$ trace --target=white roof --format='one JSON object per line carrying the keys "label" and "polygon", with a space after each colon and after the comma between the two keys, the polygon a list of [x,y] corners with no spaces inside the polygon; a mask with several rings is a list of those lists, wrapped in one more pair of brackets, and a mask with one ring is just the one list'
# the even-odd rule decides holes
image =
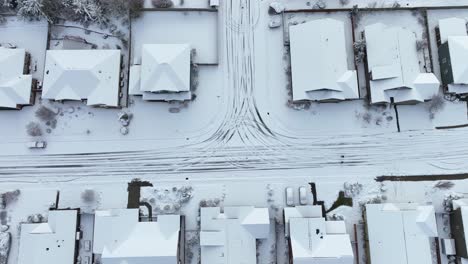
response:
{"label": "white roof", "polygon": [[292,218],[319,218],[323,217],[322,213],[322,209],[321,206],[313,205],[307,205],[309,206],[305,206],[285,207],[284,210],[285,232],[285,236],[289,236],[289,219]]}
{"label": "white roof", "polygon": [[468,200],[466,199],[461,199],[457,200],[454,200],[453,203],[453,209],[455,210],[460,209],[461,213],[462,220],[463,224],[463,230],[465,239],[468,239]]}
{"label": "white roof", "polygon": [[466,23],[467,23],[465,19],[461,18],[457,18],[453,17],[454,18],[448,18],[439,20],[439,30],[441,43],[445,43],[448,39],[449,36],[468,36]]}
{"label": "white roof", "polygon": [[448,36],[448,43],[453,75],[454,84],[468,84],[468,66],[466,62],[468,61],[468,36]]}
{"label": "white roof", "polygon": [[439,20],[439,29],[441,41],[443,43],[448,42],[453,78],[453,83],[448,85],[448,90],[450,93],[463,94],[468,93],[468,66],[466,62],[468,58],[468,37],[466,20],[462,18],[448,18]]}
{"label": "white roof", "polygon": [[437,230],[434,210],[433,206],[420,206],[416,204],[368,204],[366,207],[366,216],[370,253],[370,259],[372,263],[387,264],[385,263],[418,264],[432,263],[432,258],[430,242],[429,238],[437,236]]}
{"label": "white roof", "polygon": [[326,221],[322,214],[322,210],[321,206],[298,206],[294,207],[288,207],[284,208],[285,232],[285,236],[290,238],[293,264],[304,264],[309,263],[326,264],[352,264],[354,260],[352,247],[349,235],[346,233],[346,229],[344,221]]}
{"label": "white roof", "polygon": [[300,24],[289,27],[291,57],[293,100],[313,100],[317,101],[330,100],[339,100],[359,98],[356,70],[348,70],[348,55],[346,51],[346,44],[344,23],[340,21],[327,18]]}
{"label": "white roof", "polygon": [[180,215],[162,215],[157,217],[157,222],[139,222],[138,209],[115,209],[117,210],[100,211],[96,211],[95,220],[93,253],[101,255],[102,264],[135,264],[146,263],[177,264],[177,258],[179,242],[180,228]]}
{"label": "white roof", "polygon": [[188,44],[144,44],[142,48],[142,60],[141,65],[135,65],[130,68],[130,95],[143,95],[143,100],[156,100],[165,101],[178,100],[182,101],[191,99],[190,83],[191,59],[191,46]]}
{"label": "white roof", "polygon": [[0,47],[0,108],[16,108],[20,105],[26,105],[30,104],[30,101],[32,89],[32,75],[23,75],[26,52],[24,49],[11,49]]}
{"label": "white roof", "polygon": [[[339,264],[354,264],[354,256],[349,235],[345,233],[333,233],[329,232],[327,222],[324,218],[291,218],[289,223],[290,227],[290,236],[293,264],[306,264],[311,263],[330,264],[334,263]],[[344,221],[336,221],[339,223],[344,227]]]}
{"label": "white roof", "polygon": [[21,224],[21,231],[19,245],[19,251],[18,264],[39,264],[50,263],[71,264],[75,263],[75,252],[77,221],[77,210],[57,210],[55,211],[49,211],[47,223],[33,224]]}
{"label": "white roof", "polygon": [[47,50],[44,79],[43,84],[42,98],[54,100],[87,100],[87,105],[98,106],[104,106],[119,107],[120,77],[120,64],[121,56],[119,50]]}
{"label": "white roof", "polygon": [[256,263],[256,239],[265,239],[269,237],[270,229],[270,221],[268,208],[255,208],[251,206],[242,206],[240,207],[224,207],[224,214],[219,207],[207,207],[201,208],[201,226],[200,235],[201,257],[201,263],[213,264],[230,263],[237,263],[252,264]]}
{"label": "white roof", "polygon": [[405,28],[395,27],[389,27],[381,23],[377,23],[365,27],[365,34],[367,54],[368,67],[371,74],[370,86],[372,103],[390,103],[393,96],[395,103],[401,103],[422,102],[428,100],[439,91],[440,83],[433,73],[421,73],[419,63],[418,54],[416,48],[416,38],[415,33]]}

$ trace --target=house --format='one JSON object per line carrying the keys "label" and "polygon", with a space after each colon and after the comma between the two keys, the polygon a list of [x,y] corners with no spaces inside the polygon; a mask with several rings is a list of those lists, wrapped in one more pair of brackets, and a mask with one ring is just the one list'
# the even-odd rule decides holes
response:
{"label": "house", "polygon": [[403,264],[423,264],[432,263],[432,258],[431,243],[434,237],[438,236],[435,216],[434,207],[429,205],[422,206],[414,203],[386,203],[384,204],[367,204],[365,207],[365,216],[368,244],[370,263],[387,264],[392,264],[396,263]]}
{"label": "house", "polygon": [[468,94],[468,66],[466,62],[468,59],[468,43],[467,22],[465,19],[457,18],[439,19],[439,25],[436,29],[439,45],[438,49],[440,69],[443,86],[447,92],[457,94]]}
{"label": "house", "polygon": [[142,96],[143,100],[154,101],[180,101],[191,100],[192,97],[190,80],[191,74],[191,48],[189,44],[144,44],[142,48],[141,65],[132,65],[130,71],[129,94]]}
{"label": "house", "polygon": [[124,263],[129,264],[150,263],[173,264],[183,264],[184,256],[181,252],[181,240],[184,235],[183,225],[183,217],[179,215],[161,215],[157,217],[157,221],[145,222],[139,222],[139,209],[111,209],[113,210],[96,211],[95,216],[93,251],[95,258],[100,258],[102,264],[119,264]]}
{"label": "house", "polygon": [[364,35],[366,43],[367,63],[369,89],[370,99],[371,103],[389,103],[406,104],[422,102],[429,100],[438,93],[440,85],[439,81],[433,73],[421,73],[420,68],[415,33],[405,28],[397,27],[390,27],[381,23],[377,23],[365,27]]}
{"label": "house", "polygon": [[48,212],[48,223],[25,223],[21,224],[19,248],[18,264],[36,264],[51,263],[74,264],[77,256],[77,246],[78,210],[54,210]]}
{"label": "house", "polygon": [[58,101],[74,100],[77,101],[85,100],[89,106],[114,107],[119,107],[120,91],[120,75],[121,55],[119,50],[47,50],[46,57],[45,70],[42,91],[42,98]]}
{"label": "house", "polygon": [[327,221],[322,214],[322,210],[321,206],[312,205],[314,206],[304,206],[288,207],[284,208],[285,236],[289,239],[290,253],[290,264],[304,264],[308,263],[315,264],[354,264],[354,254],[351,245],[350,237],[346,232],[345,221]]}
{"label": "house", "polygon": [[220,264],[238,263],[251,264],[255,264],[257,256],[256,247],[257,240],[268,239],[270,231],[270,221],[268,208],[256,208],[252,206],[240,206],[236,207],[224,207],[224,210],[218,207],[205,207],[201,208],[201,229],[200,227],[201,264],[211,264],[215,263]]}
{"label": "house", "polygon": [[349,59],[346,50],[345,28],[344,23],[338,20],[328,18],[324,19],[315,20],[289,27],[292,79],[293,101],[335,101],[359,98],[357,75],[356,70],[350,70],[348,64]]}
{"label": "house", "polygon": [[0,109],[20,109],[25,106],[34,104],[34,94],[32,91],[34,87],[32,76],[28,74],[29,70],[29,54],[23,49],[13,49],[0,47]]}
{"label": "house", "polygon": [[464,261],[468,261],[468,246],[467,242],[468,234],[468,200],[464,199],[459,200],[453,200],[453,213],[450,218],[451,232],[455,241],[455,251],[457,256],[466,260]]}

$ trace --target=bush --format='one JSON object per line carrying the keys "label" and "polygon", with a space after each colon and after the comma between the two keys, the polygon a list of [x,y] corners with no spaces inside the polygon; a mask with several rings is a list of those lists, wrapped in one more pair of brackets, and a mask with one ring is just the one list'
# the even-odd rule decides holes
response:
{"label": "bush", "polygon": [[172,0],[152,0],[152,5],[156,8],[168,8],[173,7],[173,3]]}
{"label": "bush", "polygon": [[96,192],[94,190],[90,189],[87,189],[82,192],[81,197],[82,201],[86,203],[92,203],[96,201],[97,197]]}
{"label": "bush", "polygon": [[350,0],[339,0],[340,5],[344,6],[350,3]]}
{"label": "bush", "polygon": [[56,115],[56,113],[49,108],[45,106],[41,106],[35,113],[35,116],[39,119],[44,122],[52,121],[55,119]]}
{"label": "bush", "polygon": [[32,137],[35,137],[42,136],[42,130],[39,123],[34,122],[30,122],[26,127],[27,134]]}

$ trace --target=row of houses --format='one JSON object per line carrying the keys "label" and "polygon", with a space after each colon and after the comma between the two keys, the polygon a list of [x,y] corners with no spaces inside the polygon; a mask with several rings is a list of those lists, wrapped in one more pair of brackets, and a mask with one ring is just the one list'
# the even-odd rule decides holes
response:
{"label": "row of houses", "polygon": [[[346,51],[345,28],[344,23],[338,20],[327,18],[307,22],[289,27],[293,97],[293,101],[335,101],[355,99],[360,98],[357,73],[354,67],[349,66],[350,59]],[[365,43],[365,55],[364,64],[367,86],[367,91],[370,102],[374,104],[387,103],[394,103],[405,104],[423,102],[429,100],[439,92],[440,82],[433,73],[425,72],[420,65],[418,56],[417,39],[415,33],[406,28],[398,27],[391,27],[381,23],[365,26],[362,36]],[[457,94],[468,94],[468,66],[464,62],[468,56],[468,41],[466,20],[457,18],[441,19],[437,30],[440,42],[439,53],[442,80],[442,84],[446,92]]]}
{"label": "row of houses", "polygon": [[[36,88],[40,88],[42,99],[57,101],[86,101],[87,105],[103,107],[119,107],[122,94],[122,61],[121,50],[47,50],[43,82],[40,87],[36,87],[33,77],[28,74],[29,64],[28,53],[23,49],[0,48],[0,108],[7,109],[21,109],[21,107],[34,104],[34,97]],[[191,100],[190,84],[191,68],[191,49],[189,44],[144,44],[141,64],[132,66],[130,70],[130,95],[142,95],[144,100],[155,101]]]}
{"label": "row of houses", "polygon": [[[51,263],[71,264],[80,259],[80,263],[125,264],[149,263],[178,264],[185,264],[185,250],[194,250],[185,246],[185,217],[180,215],[159,215],[150,221],[141,217],[138,209],[113,209],[94,212],[94,217],[92,241],[83,241],[79,210],[49,210],[47,223],[25,223],[21,225],[20,242],[18,264]],[[271,222],[268,208],[256,208],[252,206],[228,206],[223,208],[217,207],[204,207],[200,209],[200,230],[199,237],[201,263],[238,263],[253,264],[257,263],[257,242],[270,238],[274,226]],[[321,206],[298,206],[284,209],[284,220],[286,224],[285,234],[290,246],[290,263],[353,263],[353,249],[343,221],[326,221],[322,214]],[[79,258],[77,253],[84,248],[92,252],[92,258],[87,259]]]}
{"label": "row of houses", "polygon": [[[91,246],[94,260],[100,263],[184,263],[180,253],[183,230],[182,218],[177,215],[159,215],[156,222],[140,222],[138,209],[115,209],[95,212],[93,241]],[[267,208],[256,208],[250,207],[201,208],[200,247],[202,263],[256,263],[256,240],[268,239],[270,232],[270,220]],[[56,210],[49,212],[48,222],[39,224],[22,224],[21,229],[19,263],[75,263],[78,250],[77,242],[80,238],[78,210]],[[332,225],[321,217],[321,207],[311,207],[285,208],[286,235],[290,240],[291,262],[301,263],[320,258],[332,258],[343,251],[336,250],[337,238],[344,241],[345,258],[352,260],[352,250],[342,222],[337,222]],[[331,249],[330,242],[335,246]],[[339,236],[338,232],[345,233]]]}
{"label": "row of houses", "polygon": [[[294,264],[314,263],[319,264],[353,264],[364,252],[359,253],[357,248],[366,248],[367,263],[390,264],[423,264],[432,263],[435,256],[439,254],[438,249],[434,244],[440,243],[442,252],[447,255],[456,255],[466,262],[468,255],[466,237],[468,221],[468,201],[454,201],[454,211],[451,216],[451,225],[453,238],[439,238],[435,211],[433,205],[421,205],[414,203],[399,203],[367,204],[364,209],[364,244],[359,246],[360,240],[353,243],[343,220],[327,220],[323,213],[323,206],[307,205],[284,208],[283,214],[284,228],[284,236],[289,248],[289,263]],[[125,264],[148,263],[181,264],[185,263],[185,250],[195,250],[185,244],[185,217],[180,215],[162,215],[149,219],[141,216],[139,209],[112,209],[96,211],[94,217],[92,241],[83,244],[79,210],[53,210],[49,212],[47,223],[25,223],[21,225],[21,231],[18,264],[51,263],[71,264],[77,262],[79,249],[89,250],[93,258],[86,260],[81,259],[81,263]],[[268,208],[257,208],[253,206],[228,206],[224,207],[200,207],[199,244],[200,262],[209,264],[232,263],[257,264],[257,245],[263,241],[271,239],[275,229]]]}

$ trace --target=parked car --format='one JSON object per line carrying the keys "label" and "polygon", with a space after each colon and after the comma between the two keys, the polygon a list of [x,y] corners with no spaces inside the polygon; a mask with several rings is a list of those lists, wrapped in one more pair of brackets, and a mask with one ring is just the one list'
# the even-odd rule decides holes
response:
{"label": "parked car", "polygon": [[306,205],[308,201],[307,198],[307,191],[306,187],[302,186],[300,187],[299,188],[299,201],[301,205]]}
{"label": "parked car", "polygon": [[32,141],[27,144],[28,148],[33,149],[42,149],[46,148],[46,144],[47,145],[45,141]]}
{"label": "parked car", "polygon": [[91,250],[91,241],[89,240],[84,240],[84,249],[86,252],[90,252]]}
{"label": "parked car", "polygon": [[293,188],[291,187],[287,187],[285,190],[286,205],[289,206],[293,206],[294,204],[294,195]]}

